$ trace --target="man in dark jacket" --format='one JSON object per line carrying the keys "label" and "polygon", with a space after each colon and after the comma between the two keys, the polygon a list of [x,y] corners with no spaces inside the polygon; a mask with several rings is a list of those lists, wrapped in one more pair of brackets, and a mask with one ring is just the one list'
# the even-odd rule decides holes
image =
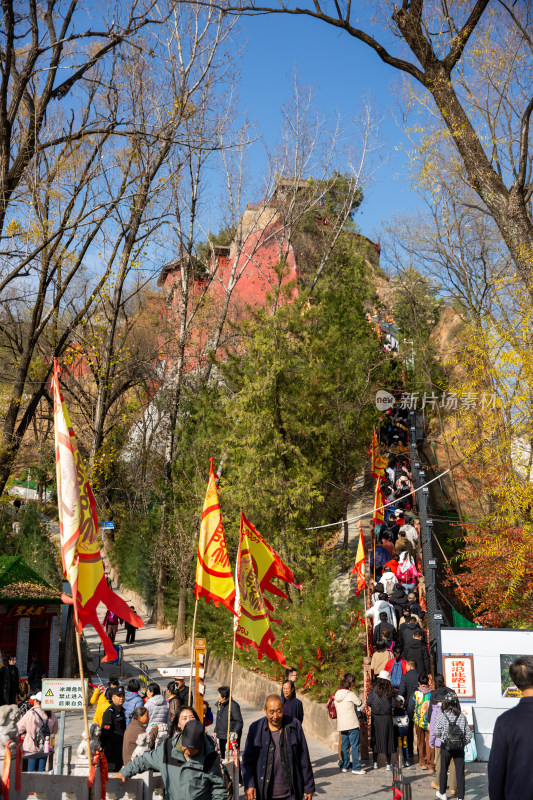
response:
{"label": "man in dark jacket", "polygon": [[407,598],[407,594],[403,588],[399,583],[394,586],[393,592],[389,596],[389,602],[393,607],[395,611],[397,621],[398,623],[403,613],[403,609],[406,603]]}
{"label": "man in dark jacket", "polygon": [[42,680],[46,672],[44,664],[36,652],[31,655],[31,662],[28,673],[28,681],[31,692],[32,695],[42,690]]}
{"label": "man in dark jacket", "polygon": [[[230,688],[227,686],[222,686],[218,688],[218,694],[217,713],[214,732],[217,737],[222,758],[224,759],[227,744],[228,730],[228,722],[229,702]],[[238,745],[240,750],[240,745],[243,727],[243,720],[239,704],[232,699],[231,701],[230,722],[230,733],[236,733]]]}
{"label": "man in dark jacket", "polygon": [[377,582],[380,579],[385,565],[391,559],[387,550],[379,543],[374,550],[371,550],[370,557],[370,573],[374,573],[374,561],[375,563],[375,578]]}
{"label": "man in dark jacket", "polygon": [[396,630],[393,624],[388,620],[388,616],[386,612],[381,612],[379,616],[381,622],[374,628],[373,635],[373,642],[374,646],[381,642],[385,643],[387,648],[392,647],[392,641],[396,639]]}
{"label": "man in dark jacket", "polygon": [[415,661],[417,669],[419,673],[430,673],[430,664],[429,655],[422,631],[419,629],[414,631],[412,639],[407,644],[404,642],[403,650],[404,658],[407,660]]}
{"label": "man in dark jacket", "polygon": [[10,655],[7,660],[7,664],[0,668],[0,705],[11,705],[16,703],[16,698],[19,688],[19,672],[16,663],[16,655]]}
{"label": "man in dark jacket", "polygon": [[[418,687],[419,679],[419,673],[416,667],[416,662],[411,660],[407,660],[407,670],[401,681],[399,689],[399,694],[405,699],[404,707],[408,709],[411,698]],[[413,747],[414,749],[414,722],[411,714],[409,718],[409,723],[407,739],[407,746],[409,759],[412,760],[414,756]]]}
{"label": "man in dark jacket", "polygon": [[189,705],[189,687],[185,683],[185,678],[182,676],[176,676],[176,682],[177,689],[176,696],[179,698],[181,705]]}
{"label": "man in dark jacket", "polygon": [[306,740],[300,722],[284,716],[281,700],[277,695],[268,695],[265,704],[265,716],[251,725],[249,729],[242,759],[242,769],[246,800],[266,800],[271,797],[288,798],[296,800],[311,800],[315,789],[313,774]]}
{"label": "man in dark jacket", "polygon": [[420,604],[416,599],[416,596],[414,592],[410,592],[408,595],[407,604],[410,608],[412,614],[414,614],[418,616],[420,620],[423,620],[425,616],[425,612],[422,608]]}
{"label": "man in dark jacket", "polygon": [[398,630],[400,638],[403,648],[412,643],[414,635],[416,631],[421,631],[421,628],[418,622],[412,618],[411,613],[407,606],[404,606],[403,615],[403,622],[400,623]]}
{"label": "man in dark jacket", "polygon": [[100,740],[102,748],[108,762],[108,767],[110,771],[120,770],[123,765],[123,740],[126,727],[126,720],[125,713],[123,708],[125,700],[125,692],[123,686],[119,686],[106,690],[106,695],[109,691],[111,705],[104,711],[100,735]]}
{"label": "man in dark jacket", "polygon": [[533,758],[533,656],[523,656],[516,659],[511,665],[509,670],[510,676],[517,688],[522,690],[523,696],[517,706],[506,711],[498,717],[495,724],[488,766],[489,800],[533,800],[533,783],[531,779],[531,765]]}

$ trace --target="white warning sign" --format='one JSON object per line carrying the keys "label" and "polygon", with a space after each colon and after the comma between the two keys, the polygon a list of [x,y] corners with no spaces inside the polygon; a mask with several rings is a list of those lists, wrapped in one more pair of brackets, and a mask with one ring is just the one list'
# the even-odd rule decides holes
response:
{"label": "white warning sign", "polygon": [[[41,707],[46,710],[83,710],[83,700],[81,679],[43,679],[42,684],[42,700]],[[86,698],[88,690],[88,680],[84,679]]]}

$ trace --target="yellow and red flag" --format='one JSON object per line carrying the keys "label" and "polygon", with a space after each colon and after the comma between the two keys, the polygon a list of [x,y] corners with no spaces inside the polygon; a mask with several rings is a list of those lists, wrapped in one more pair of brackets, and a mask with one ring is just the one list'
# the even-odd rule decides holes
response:
{"label": "yellow and red flag", "polygon": [[384,520],[384,516],[385,512],[383,507],[385,503],[383,493],[381,487],[381,479],[379,476],[376,481],[373,519],[374,525],[381,524]]}
{"label": "yellow and red flag", "polygon": [[[300,590],[302,585],[296,584],[293,573],[290,569],[250,522],[241,511],[241,537],[244,536],[254,562],[255,571],[258,578],[260,588],[262,593],[266,591],[283,598],[287,598],[286,593],[273,583],[271,579],[276,578],[287,584],[291,584]],[[273,607],[268,598],[264,597],[268,609],[273,612]]]}
{"label": "yellow and red flag", "polygon": [[366,588],[365,571],[365,560],[364,539],[362,527],[362,523],[360,520],[360,536],[354,566],[352,570],[352,574],[357,574],[356,596],[359,596],[362,590]]}
{"label": "yellow and red flag", "polygon": [[218,489],[216,482],[217,476],[213,468],[213,459],[211,458],[208,485],[201,519],[195,586],[196,598],[205,597],[207,603],[212,599],[217,607],[220,602],[233,612],[233,605],[235,597],[235,584],[224,534],[220,508]]}
{"label": "yellow and red flag", "polygon": [[301,588],[294,580],[293,574],[274,550],[268,545],[260,534],[241,512],[240,536],[236,570],[236,585],[237,589],[235,630],[236,634],[236,644],[240,649],[252,647],[257,651],[260,660],[264,655],[286,667],[284,655],[272,647],[275,637],[270,623],[274,621],[280,624],[281,620],[273,620],[269,612],[273,610],[271,603],[264,597],[263,592],[267,591],[282,597],[286,597],[285,593],[271,582],[274,577]]}
{"label": "yellow and red flag", "polygon": [[143,627],[143,620],[129,608],[128,604],[111,590],[107,583],[97,538],[98,524],[95,500],[87,477],[87,473],[78,448],[68,412],[59,384],[61,369],[54,358],[54,372],[51,386],[54,402],[54,424],[58,506],[61,542],[61,552],[64,576],[71,584],[72,596],[62,595],[63,602],[73,605],[81,630],[90,623],[99,633],[106,654],[103,661],[114,661],[117,657],[117,653],[98,619],[97,608],[101,601],[109,610],[136,627]]}
{"label": "yellow and red flag", "polygon": [[385,470],[388,464],[388,459],[384,457],[380,454],[378,441],[376,431],[374,431],[370,450],[371,458],[371,468],[370,466],[371,475],[376,478],[381,477],[385,477]]}

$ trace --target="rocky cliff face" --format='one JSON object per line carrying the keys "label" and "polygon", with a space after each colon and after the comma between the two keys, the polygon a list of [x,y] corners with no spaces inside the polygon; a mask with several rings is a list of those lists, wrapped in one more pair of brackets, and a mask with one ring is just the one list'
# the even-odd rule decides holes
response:
{"label": "rocky cliff face", "polygon": [[[454,466],[464,458],[465,454],[461,446],[458,428],[460,409],[460,401],[457,410],[453,408],[440,408],[441,403],[437,403],[427,427],[427,437],[421,449],[427,463],[440,472]],[[466,463],[453,470],[453,481],[450,472],[432,485],[432,495],[433,507],[438,513],[453,516],[457,515],[463,519],[475,519],[486,511],[478,497],[480,488],[477,479],[469,474]],[[430,343],[451,385],[461,387],[465,392],[469,392],[469,379],[468,372],[461,358],[461,352],[465,345],[462,335],[463,321],[453,307],[446,305],[430,338]],[[442,397],[441,391],[435,391],[436,396]]]}

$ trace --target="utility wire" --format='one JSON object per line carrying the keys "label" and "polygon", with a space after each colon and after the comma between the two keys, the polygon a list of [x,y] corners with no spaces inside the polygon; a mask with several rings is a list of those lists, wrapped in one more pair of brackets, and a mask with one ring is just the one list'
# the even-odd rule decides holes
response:
{"label": "utility wire", "polygon": [[[368,516],[374,515],[376,511],[384,509],[395,504],[394,500],[380,507],[375,508],[369,511],[355,517],[346,519],[323,525],[306,528],[305,530],[317,530],[336,526],[347,523],[358,521]],[[465,457],[446,470],[416,489],[412,489],[410,493],[415,494],[424,488],[428,486],[450,472],[462,463],[465,459]]]}

